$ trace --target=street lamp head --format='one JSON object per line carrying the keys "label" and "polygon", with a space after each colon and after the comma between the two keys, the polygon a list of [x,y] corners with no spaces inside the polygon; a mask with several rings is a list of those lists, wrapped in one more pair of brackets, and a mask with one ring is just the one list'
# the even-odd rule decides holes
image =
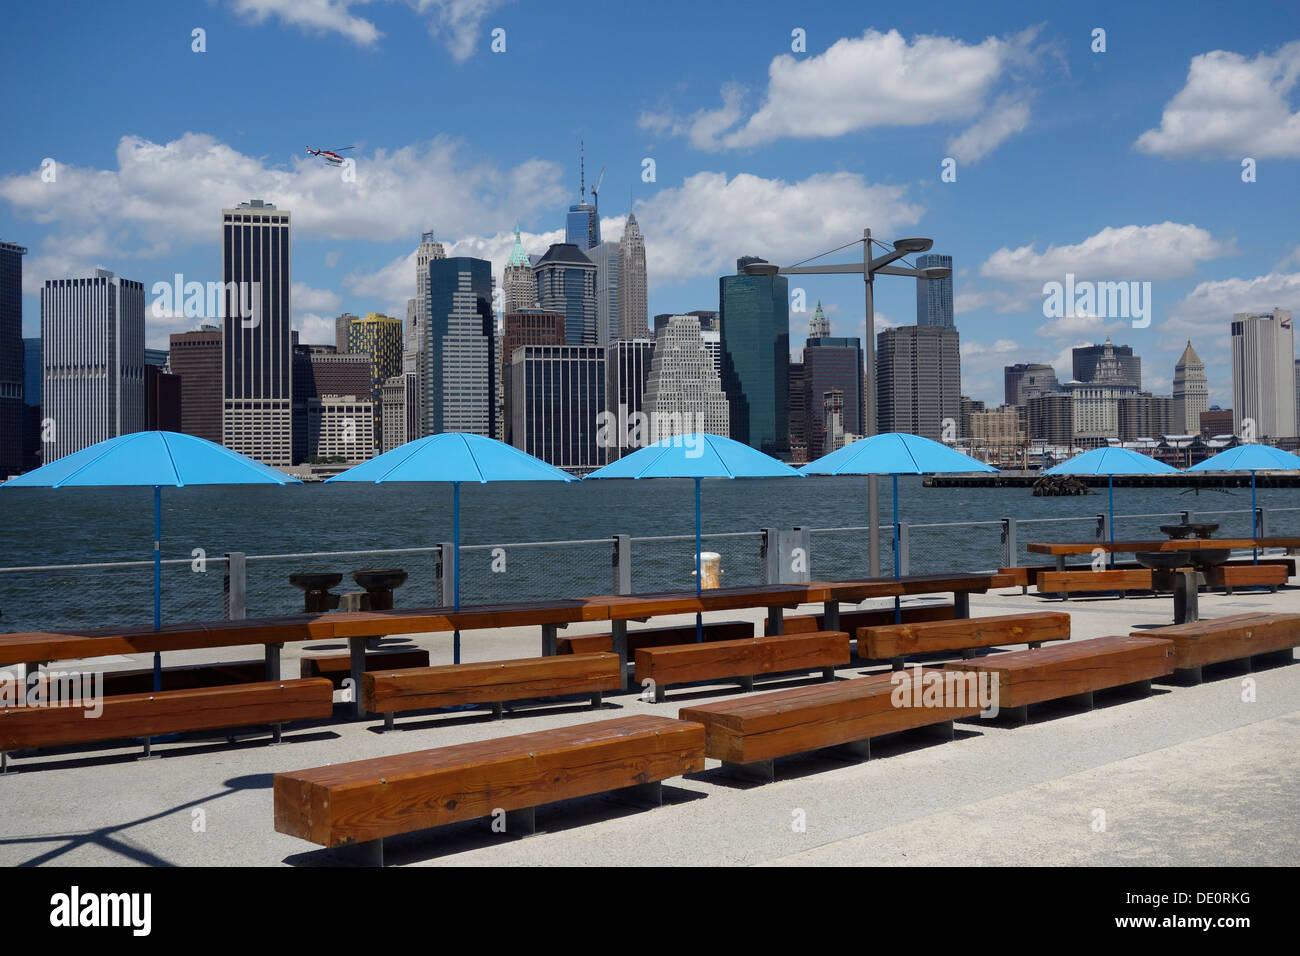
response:
{"label": "street lamp head", "polygon": [[902,252],[908,254],[927,252],[933,245],[933,240],[928,238],[918,237],[905,238],[894,241],[893,246],[896,251]]}
{"label": "street lamp head", "polygon": [[763,262],[746,264],[743,268],[744,274],[754,276],[772,276],[779,274],[779,266],[769,263]]}
{"label": "street lamp head", "polygon": [[945,267],[928,267],[918,271],[918,277],[924,279],[929,280],[950,278],[952,274],[951,268]]}

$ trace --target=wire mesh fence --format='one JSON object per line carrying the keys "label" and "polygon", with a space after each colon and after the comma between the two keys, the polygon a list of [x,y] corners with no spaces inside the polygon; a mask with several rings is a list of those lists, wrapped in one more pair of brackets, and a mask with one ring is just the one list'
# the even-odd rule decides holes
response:
{"label": "wire mesh fence", "polygon": [[610,591],[612,546],[610,538],[560,542],[534,542],[465,546],[461,548],[460,600],[462,605],[497,603],[525,600],[540,600],[604,594]]}
{"label": "wire mesh fence", "polygon": [[940,523],[910,526],[907,530],[907,562],[904,571],[909,574],[934,574],[950,572],[973,572],[995,570],[1001,563],[1000,541],[1001,523],[993,521],[980,522]]}
{"label": "wire mesh fence", "polygon": [[[675,535],[631,538],[632,593],[649,593],[695,589],[696,541],[694,535]],[[762,532],[735,532],[703,535],[701,539],[701,551],[718,553],[721,557],[719,582],[721,587],[738,587],[762,583]]]}
{"label": "wire mesh fence", "polygon": [[[826,580],[865,578],[870,574],[869,545],[869,528],[859,527],[810,529],[810,571],[813,579]],[[893,575],[894,562],[891,527],[886,524],[881,529],[881,550],[880,559],[881,575]]]}

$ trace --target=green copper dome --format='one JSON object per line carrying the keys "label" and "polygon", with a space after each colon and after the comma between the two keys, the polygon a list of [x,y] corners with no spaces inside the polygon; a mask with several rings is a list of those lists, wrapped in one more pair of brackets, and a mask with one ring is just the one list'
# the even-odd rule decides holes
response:
{"label": "green copper dome", "polygon": [[515,232],[515,241],[513,249],[508,261],[508,266],[531,266],[531,262],[522,245],[519,228],[516,225]]}

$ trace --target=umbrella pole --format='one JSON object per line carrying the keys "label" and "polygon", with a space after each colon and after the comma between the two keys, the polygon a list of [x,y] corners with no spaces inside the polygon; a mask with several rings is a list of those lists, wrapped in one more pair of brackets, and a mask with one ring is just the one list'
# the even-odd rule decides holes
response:
{"label": "umbrella pole", "polygon": [[[454,609],[458,612],[460,601],[460,569],[459,565],[460,525],[459,519],[460,501],[459,482],[453,482],[453,573]],[[454,630],[453,643],[453,664],[459,664],[461,660],[461,635],[458,627]]]}
{"label": "umbrella pole", "polygon": [[[1113,474],[1108,476],[1108,506],[1109,518],[1108,522],[1109,542],[1113,546],[1114,542],[1114,519],[1113,496]],[[1109,554],[1109,565],[1113,570],[1114,564],[1114,553],[1113,548]]]}
{"label": "umbrella pole", "polygon": [[[893,554],[894,576],[896,581],[900,579],[901,571],[899,560],[899,533],[898,496],[898,477],[895,473],[892,477],[893,534]],[[894,624],[901,624],[901,602],[899,594],[894,596]]]}
{"label": "umbrella pole", "polygon": [[1258,512],[1256,504],[1256,472],[1251,470],[1252,487],[1252,506],[1251,510],[1252,518],[1252,538],[1256,540],[1252,548],[1253,564],[1258,564],[1258,550],[1257,541],[1259,536],[1258,519]]}
{"label": "umbrella pole", "polygon": [[[161,486],[154,486],[154,604],[153,627],[156,632],[161,629],[161,555],[160,550],[161,528]],[[161,653],[155,650],[153,665],[153,686],[155,691],[161,690]]]}
{"label": "umbrella pole", "polygon": [[[695,481],[695,519],[696,541],[696,574],[697,598],[702,595],[702,559],[701,478],[697,477]],[[702,612],[697,609],[696,620],[696,643],[702,643]]]}

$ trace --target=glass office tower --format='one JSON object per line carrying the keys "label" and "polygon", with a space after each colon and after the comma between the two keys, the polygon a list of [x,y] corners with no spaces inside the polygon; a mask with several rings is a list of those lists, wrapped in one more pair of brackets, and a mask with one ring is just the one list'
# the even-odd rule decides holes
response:
{"label": "glass office tower", "polygon": [[722,384],[730,405],[730,437],[775,457],[789,458],[789,304],[788,279],[779,275],[753,276],[742,273],[745,264],[764,261],[747,257],[738,260],[738,274],[720,278],[720,308],[722,371]]}

